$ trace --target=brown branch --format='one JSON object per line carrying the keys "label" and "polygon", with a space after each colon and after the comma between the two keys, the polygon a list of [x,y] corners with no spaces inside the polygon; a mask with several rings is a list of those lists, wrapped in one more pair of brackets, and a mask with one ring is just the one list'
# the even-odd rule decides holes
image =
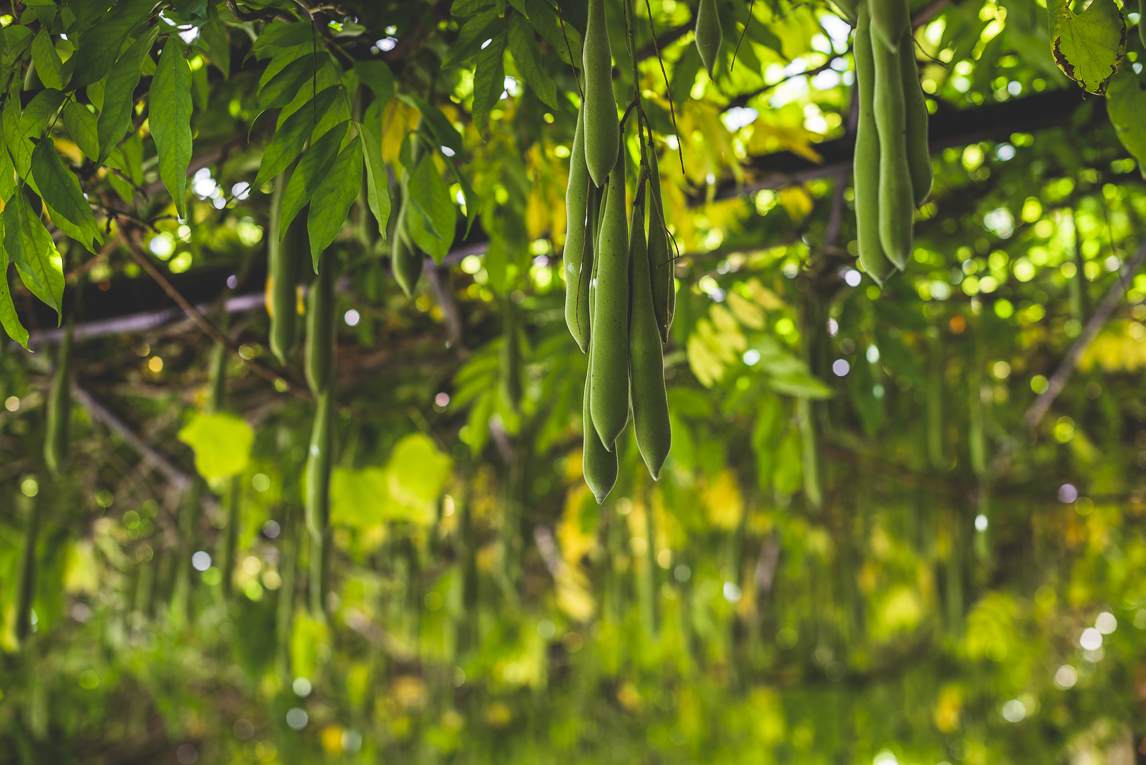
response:
{"label": "brown branch", "polygon": [[129,445],[139,453],[144,462],[152,466],[166,477],[169,482],[181,493],[190,485],[192,479],[142,440],[129,427],[97,401],[86,391],[77,384],[73,383],[72,389],[75,400],[90,413],[93,419],[98,420],[118,435]]}
{"label": "brown branch", "polygon": [[[1022,421],[1027,431],[1033,431],[1039,424],[1068,381],[1079,361],[1103,327],[1119,303],[1128,284],[1146,259],[1146,241],[1140,247],[1134,259],[1121,272],[1118,280],[1111,287],[1101,303],[1050,379],[1046,390],[1038,396],[1024,414]],[[1009,468],[1020,441],[1014,437],[1007,440],[991,464],[987,474],[988,480],[1002,476]]]}
{"label": "brown branch", "polygon": [[216,343],[224,347],[230,355],[237,359],[247,368],[277,387],[285,382],[289,392],[298,397],[307,399],[311,399],[310,392],[252,360],[244,358],[232,342],[226,337],[176,290],[143,253],[136,237],[126,236],[124,240],[135,260],[182,310],[195,325]]}

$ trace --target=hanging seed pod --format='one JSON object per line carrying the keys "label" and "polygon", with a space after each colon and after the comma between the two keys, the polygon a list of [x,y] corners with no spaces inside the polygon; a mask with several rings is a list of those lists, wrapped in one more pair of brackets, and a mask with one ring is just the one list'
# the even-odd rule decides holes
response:
{"label": "hanging seed pod", "polygon": [[[403,178],[401,183],[402,201],[392,237],[391,265],[394,278],[407,296],[411,296],[415,289],[424,267],[424,258],[408,234],[409,197],[409,178],[413,171],[403,171]],[[411,168],[416,168],[421,156],[421,142],[415,134],[411,139],[410,155],[411,159]]]}
{"label": "hanging seed pod", "polygon": [[853,47],[856,70],[856,86],[858,90],[859,106],[854,157],[854,194],[859,258],[866,272],[880,285],[895,271],[895,267],[884,253],[879,234],[880,141],[875,116],[875,67],[873,55],[868,4],[864,1],[859,7]]}
{"label": "hanging seed pod", "polygon": [[593,232],[596,228],[595,221],[588,213],[596,206],[593,202],[597,195],[597,189],[591,182],[584,154],[584,108],[578,115],[571,156],[569,178],[566,194],[567,225],[563,261],[566,284],[565,315],[567,326],[583,352],[587,352],[589,344],[589,321],[588,290],[593,261]]}
{"label": "hanging seed pod", "polygon": [[74,325],[69,318],[58,352],[56,368],[48,401],[44,450],[45,462],[53,475],[58,475],[67,459],[70,448],[71,392],[71,359]]}
{"label": "hanging seed pod", "polygon": [[668,343],[668,332],[671,327],[676,299],[674,279],[674,270],[667,232],[667,219],[665,215],[661,189],[661,180],[656,152],[650,149],[648,153],[650,161],[650,176],[651,200],[648,227],[648,262],[655,319],[662,343]]}
{"label": "hanging seed pod", "polygon": [[715,0],[700,0],[696,17],[695,38],[697,49],[710,78],[714,78],[714,69],[717,57],[723,38],[723,34],[718,15]]}
{"label": "hanging seed pod", "polygon": [[919,79],[912,34],[904,33],[900,47],[900,70],[903,86],[905,106],[905,123],[907,155],[912,184],[913,198],[916,208],[921,207],[929,195],[933,184],[933,174],[928,139],[929,116],[923,91]]}
{"label": "hanging seed pod", "polygon": [[307,331],[305,354],[305,373],[309,387],[316,396],[327,390],[332,376],[335,340],[336,305],[335,286],[336,257],[329,249],[320,256],[317,277],[310,290],[306,317]]}
{"label": "hanging seed pod", "polygon": [[618,162],[610,177],[597,260],[593,323],[591,394],[591,411],[593,423],[602,442],[611,450],[616,439],[624,428],[628,415],[628,388],[629,246],[625,207],[625,162]]}
{"label": "hanging seed pod", "polygon": [[661,338],[655,314],[649,260],[645,244],[643,195],[638,191],[638,202],[634,202],[630,232],[630,259],[632,274],[631,288],[632,292],[629,342],[630,362],[631,399],[635,430],[639,450],[653,478],[657,479],[671,447],[671,431],[663,365]]}
{"label": "hanging seed pod", "polygon": [[291,224],[286,236],[280,236],[281,216],[281,199],[289,179],[289,172],[285,172],[276,177],[270,206],[271,214],[268,244],[268,268],[271,280],[270,311],[270,348],[281,364],[286,364],[292,355],[297,344],[298,315],[297,306],[297,290],[301,264],[309,254],[309,243],[307,233],[307,210],[303,210]]}
{"label": "hanging seed pod", "polygon": [[583,110],[584,114],[585,148],[587,168],[595,184],[602,187],[618,161],[620,141],[617,105],[612,82],[612,59],[604,8],[604,0],[588,0],[588,19],[583,44],[583,67],[585,79]]}

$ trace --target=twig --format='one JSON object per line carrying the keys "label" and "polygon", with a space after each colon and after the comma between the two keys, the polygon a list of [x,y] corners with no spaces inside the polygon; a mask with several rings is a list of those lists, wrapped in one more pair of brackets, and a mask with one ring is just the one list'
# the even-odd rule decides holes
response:
{"label": "twig", "polygon": [[773,83],[767,84],[756,90],[733,97],[724,109],[725,112],[736,107],[742,107],[750,100],[779,86],[799,77],[813,77],[829,69],[836,59],[843,59],[843,55],[831,57],[824,63],[812,69],[786,76]]}
{"label": "twig", "polygon": [[298,397],[310,399],[310,393],[252,360],[244,358],[233,344],[173,287],[167,279],[160,273],[143,253],[137,241],[128,235],[124,239],[134,259],[157,283],[171,299],[175,301],[192,322],[202,331],[250,370],[277,387],[285,383],[289,392]]}
{"label": "twig", "polygon": [[[1024,414],[1022,421],[1028,431],[1036,428],[1066,384],[1082,356],[1114,311],[1132,277],[1146,259],[1146,241],[1140,247],[1135,257],[1121,272],[1119,278],[1109,290],[1101,303],[1050,379],[1046,390],[1039,395]],[[993,461],[987,474],[990,478],[998,478],[1009,468],[1018,444],[1018,438],[1009,438]]]}
{"label": "twig", "polygon": [[675,115],[675,109],[669,83],[656,36],[651,7],[650,0],[645,0],[649,18],[649,24],[653,47],[659,65],[662,73],[670,108],[670,116],[677,141],[677,149],[682,175],[686,174],[683,160],[683,152],[680,134]]}
{"label": "twig", "polygon": [[164,475],[180,493],[188,488],[192,479],[173,465],[164,457],[147,444],[124,423],[97,401],[84,389],[73,383],[73,395],[77,402],[87,410],[93,418],[99,421],[116,433],[129,445],[139,453],[143,460]]}

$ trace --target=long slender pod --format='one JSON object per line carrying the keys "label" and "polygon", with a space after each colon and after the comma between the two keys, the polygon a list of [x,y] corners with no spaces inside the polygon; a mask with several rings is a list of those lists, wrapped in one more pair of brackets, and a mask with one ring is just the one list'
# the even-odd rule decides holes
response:
{"label": "long slender pod", "polygon": [[58,475],[66,462],[70,446],[71,392],[71,360],[73,340],[74,324],[69,318],[59,349],[56,366],[48,401],[44,450],[45,462],[53,475]]}
{"label": "long slender pod", "polygon": [[322,561],[329,556],[330,479],[333,463],[333,390],[327,389],[318,396],[306,466],[306,492],[305,501],[306,525],[311,537],[310,555],[311,561],[311,602],[317,614],[322,613],[326,586],[325,575],[327,567]]}
{"label": "long slender pod", "polygon": [[281,199],[289,179],[289,172],[283,172],[275,180],[271,203],[270,235],[268,239],[268,266],[271,279],[270,348],[279,362],[286,364],[296,348],[298,327],[297,292],[301,261],[309,254],[309,243],[306,226],[307,216],[305,211],[295,217],[285,237],[280,236],[281,216]]}
{"label": "long slender pod", "polygon": [[886,256],[901,270],[906,267],[912,250],[914,203],[910,170],[907,157],[906,134],[906,112],[898,54],[890,51],[883,45],[873,44],[875,71],[875,89],[874,108],[880,146],[879,217],[879,235]]}
{"label": "long slender pod", "polygon": [[625,162],[618,162],[609,179],[609,189],[600,236],[594,306],[591,387],[590,398],[592,421],[601,440],[611,451],[615,441],[624,428],[628,415],[628,349],[629,257],[627,222],[625,216]]}
{"label": "long slender pod", "polygon": [[596,194],[596,189],[591,182],[584,154],[584,108],[579,112],[573,143],[566,197],[567,226],[563,260],[566,283],[565,316],[569,330],[583,352],[587,352],[589,343],[589,324],[587,294],[592,267],[593,241],[587,234],[592,227],[588,218],[589,198]]}
{"label": "long slender pod", "polygon": [[870,4],[872,27],[875,39],[882,43],[886,51],[897,52],[902,36],[910,27],[910,18],[907,0],[867,0]]}
{"label": "long slender pod", "polygon": [[334,253],[328,250],[320,256],[317,278],[311,286],[308,301],[306,322],[307,330],[305,353],[305,372],[308,385],[316,396],[327,389],[332,374],[335,339],[335,315],[336,311],[335,282],[336,261]]}
{"label": "long slender pod", "polygon": [[618,473],[618,457],[615,450],[609,451],[601,441],[592,422],[590,396],[593,371],[592,353],[590,350],[590,360],[584,389],[583,404],[583,473],[586,482],[599,504],[603,502],[615,484]]}
{"label": "long slender pod", "polygon": [[[644,205],[634,203],[630,231],[631,295],[630,331],[629,335],[631,398],[637,444],[645,463],[654,479],[658,478],[671,446],[671,431],[664,376],[661,337],[654,308],[653,287],[644,229]],[[655,221],[651,222],[655,230],[660,230]]]}
{"label": "long slender pod", "polygon": [[675,304],[674,269],[666,232],[667,221],[665,216],[658,163],[656,152],[650,149],[648,153],[650,164],[650,175],[649,179],[651,194],[647,245],[653,307],[656,324],[663,344],[668,342],[668,331],[671,326]]}
{"label": "long slender pod", "polygon": [[909,32],[904,34],[899,53],[905,105],[906,142],[908,163],[911,175],[914,205],[919,208],[925,202],[932,188],[933,174],[928,139],[929,117],[925,98],[919,79],[915,56],[913,35]]}
{"label": "long slender pod", "polygon": [[[401,184],[402,201],[392,238],[391,264],[394,277],[407,296],[412,295],[424,266],[424,257],[412,241],[407,230],[409,202],[408,182],[413,170],[404,172]],[[410,150],[411,168],[416,168],[421,155],[421,142],[413,135]]]}
{"label": "long slender pod", "polygon": [[14,630],[17,642],[22,644],[31,631],[31,620],[38,568],[37,550],[40,524],[40,503],[33,498],[20,498],[27,508],[24,535],[21,551],[18,572],[18,583],[16,591],[16,605]]}
{"label": "long slender pod", "polygon": [[695,35],[696,46],[702,62],[711,78],[713,78],[716,60],[723,38],[723,33],[717,12],[715,0],[700,0],[696,16]]}
{"label": "long slender pod", "polygon": [[881,286],[896,269],[884,253],[879,236],[879,215],[880,143],[875,116],[875,69],[870,28],[870,14],[867,2],[861,2],[859,7],[853,47],[856,70],[856,86],[858,90],[859,106],[854,157],[854,200],[856,217],[859,258],[866,272]]}
{"label": "long slender pod", "polygon": [[588,18],[583,44],[582,60],[585,79],[584,100],[582,107],[584,113],[585,149],[588,172],[597,186],[603,186],[618,162],[620,143],[619,121],[612,79],[612,58],[603,0],[588,0]]}

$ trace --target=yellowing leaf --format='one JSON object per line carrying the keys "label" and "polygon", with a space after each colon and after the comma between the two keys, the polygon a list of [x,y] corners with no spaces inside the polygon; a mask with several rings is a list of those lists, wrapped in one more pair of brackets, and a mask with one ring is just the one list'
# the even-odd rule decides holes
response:
{"label": "yellowing leaf", "polygon": [[1051,35],[1052,54],[1059,68],[1088,93],[1103,94],[1109,80],[1116,71],[1125,53],[1127,29],[1121,12],[1113,0],[1093,0],[1081,14],[1076,14],[1071,10],[1069,0],[1051,0],[1047,8],[1053,24]]}
{"label": "yellowing leaf", "polygon": [[254,432],[248,424],[238,416],[228,413],[203,414],[195,412],[178,434],[179,439],[190,446],[195,452],[195,466],[201,476],[207,479],[224,478],[242,473],[247,468],[254,439]]}
{"label": "yellowing leaf", "polygon": [[707,512],[707,518],[713,526],[725,529],[735,529],[739,524],[743,508],[743,501],[734,475],[730,469],[724,469],[709,485],[704,491],[703,499]]}

